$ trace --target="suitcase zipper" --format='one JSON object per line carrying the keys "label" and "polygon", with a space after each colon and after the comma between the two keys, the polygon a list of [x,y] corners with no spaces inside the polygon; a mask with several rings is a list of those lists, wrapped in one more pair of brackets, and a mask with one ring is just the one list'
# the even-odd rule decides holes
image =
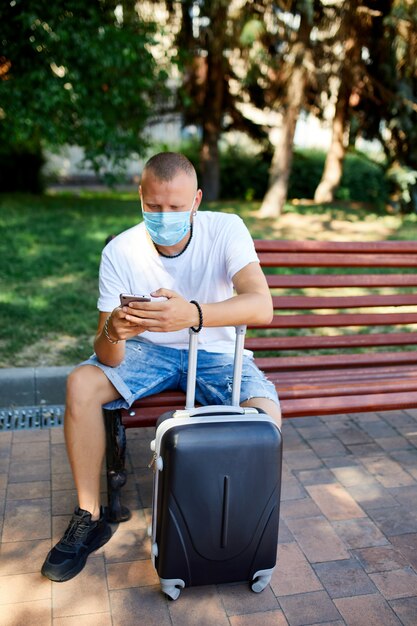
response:
{"label": "suitcase zipper", "polygon": [[153,472],[155,472],[155,468],[157,456],[156,452],[154,452],[150,461],[147,468],[152,469]]}
{"label": "suitcase zipper", "polygon": [[163,460],[161,456],[160,456],[155,452],[153,455],[151,460],[149,464],[148,463],[148,468],[152,470],[155,474],[157,471],[162,471],[163,467]]}

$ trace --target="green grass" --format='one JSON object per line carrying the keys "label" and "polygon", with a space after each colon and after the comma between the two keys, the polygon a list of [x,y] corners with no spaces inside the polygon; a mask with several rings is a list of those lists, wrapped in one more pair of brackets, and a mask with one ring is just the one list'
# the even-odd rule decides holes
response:
{"label": "green grass", "polygon": [[2,260],[0,274],[0,366],[4,366],[31,364],[49,360],[48,353],[54,350],[57,342],[59,347],[54,364],[70,363],[89,356],[97,319],[97,277],[100,255],[105,238],[109,233],[118,232],[134,224],[138,216],[138,205],[133,197],[89,197],[61,196],[57,197],[3,196],[0,201],[0,254]]}
{"label": "green grass", "polygon": [[[97,279],[100,256],[106,236],[111,233],[117,233],[135,224],[140,218],[140,208],[135,194],[111,192],[36,196],[22,195],[0,195],[0,367],[72,364],[90,355],[97,319]],[[417,239],[417,223],[415,215],[402,216],[383,215],[352,206],[321,207],[313,206],[288,206],[282,218],[259,220],[255,214],[259,204],[252,202],[221,202],[209,204],[206,208],[240,213],[255,238],[313,238],[320,233],[331,231],[333,239],[345,235],[346,224],[355,232],[358,239],[372,238]],[[379,227],[383,235],[375,238]]]}

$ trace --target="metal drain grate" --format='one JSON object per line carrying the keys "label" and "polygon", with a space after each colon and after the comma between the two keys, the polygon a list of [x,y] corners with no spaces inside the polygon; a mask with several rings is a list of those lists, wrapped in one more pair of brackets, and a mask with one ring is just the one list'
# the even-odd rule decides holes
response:
{"label": "metal drain grate", "polygon": [[64,406],[33,406],[31,407],[21,407],[10,409],[0,409],[0,431],[37,429],[48,428],[63,425]]}

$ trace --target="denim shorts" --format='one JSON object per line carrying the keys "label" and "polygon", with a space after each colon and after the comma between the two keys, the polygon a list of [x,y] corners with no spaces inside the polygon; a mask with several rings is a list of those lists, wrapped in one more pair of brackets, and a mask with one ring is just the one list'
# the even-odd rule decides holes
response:
{"label": "denim shorts", "polygon": [[[106,408],[129,408],[135,400],[166,390],[186,390],[188,362],[188,350],[175,349],[150,343],[135,338],[126,342],[125,358],[119,366],[111,367],[101,364],[95,355],[79,365],[93,365],[99,367],[120,394],[120,398],[106,404]],[[233,355],[198,350],[195,400],[202,405],[218,405],[231,404],[233,371]],[[241,403],[254,397],[267,398],[279,404],[274,384],[268,380],[255,364],[252,357],[243,356],[242,381],[240,399]]]}

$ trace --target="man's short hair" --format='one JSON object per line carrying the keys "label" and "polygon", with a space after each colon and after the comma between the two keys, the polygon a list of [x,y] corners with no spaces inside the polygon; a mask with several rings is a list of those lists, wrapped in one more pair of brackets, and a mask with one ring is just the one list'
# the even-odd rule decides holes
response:
{"label": "man's short hair", "polygon": [[183,172],[189,176],[197,180],[195,168],[194,167],[187,157],[180,153],[170,152],[161,152],[150,158],[145,165],[143,171],[149,171],[153,173],[156,178],[166,181],[171,181],[178,173]]}

